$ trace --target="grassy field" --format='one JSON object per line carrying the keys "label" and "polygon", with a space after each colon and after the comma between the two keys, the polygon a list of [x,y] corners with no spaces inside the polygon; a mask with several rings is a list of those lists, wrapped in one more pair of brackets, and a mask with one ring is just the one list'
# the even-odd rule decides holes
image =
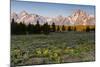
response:
{"label": "grassy field", "polygon": [[14,64],[15,66],[22,65],[29,65],[34,64],[32,65],[40,64],[44,64],[59,63],[63,63],[67,62],[67,63],[71,62],[88,61],[94,61],[95,59],[95,33],[93,32],[60,32],[58,33],[51,33],[48,35],[41,34],[27,35],[12,35],[11,38],[11,63],[12,67]]}

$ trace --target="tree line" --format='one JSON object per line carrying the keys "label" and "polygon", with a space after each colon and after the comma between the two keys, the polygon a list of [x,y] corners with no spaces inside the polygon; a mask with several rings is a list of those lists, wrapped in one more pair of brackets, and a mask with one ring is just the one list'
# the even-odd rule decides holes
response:
{"label": "tree line", "polygon": [[[20,34],[49,34],[51,32],[58,32],[71,31],[77,31],[77,26],[72,27],[74,26],[69,26],[61,25],[63,26],[57,25],[54,24],[56,23],[52,23],[52,25],[49,25],[47,22],[42,25],[41,26],[38,20],[37,22],[34,26],[34,24],[30,24],[30,23],[27,25],[22,22],[18,23],[14,21],[16,20],[12,19],[11,24],[11,34],[17,35]],[[96,29],[94,28],[90,28],[88,25],[84,31],[89,32],[89,31],[93,31]]]}

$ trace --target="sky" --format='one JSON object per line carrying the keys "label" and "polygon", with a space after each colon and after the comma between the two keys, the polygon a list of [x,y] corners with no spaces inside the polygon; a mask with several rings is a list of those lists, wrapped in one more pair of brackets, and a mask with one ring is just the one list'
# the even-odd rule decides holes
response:
{"label": "sky", "polygon": [[81,5],[69,4],[65,4],[51,3],[36,2],[19,1],[17,1],[11,0],[11,12],[21,13],[19,12],[24,11],[28,11],[26,12],[36,14],[49,17],[53,17],[61,15],[64,16],[70,16],[75,10],[79,9],[84,11],[88,13],[88,14],[95,15],[95,6],[91,5]]}

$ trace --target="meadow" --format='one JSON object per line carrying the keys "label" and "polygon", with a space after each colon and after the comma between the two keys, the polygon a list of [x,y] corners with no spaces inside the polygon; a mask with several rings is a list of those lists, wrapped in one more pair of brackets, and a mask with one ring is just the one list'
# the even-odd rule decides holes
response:
{"label": "meadow", "polygon": [[43,34],[23,35],[11,35],[11,64],[12,66],[29,65],[46,64],[50,64],[63,63],[76,62],[93,61],[95,60],[95,32],[77,32],[73,31],[67,32],[68,31],[64,32],[57,32],[51,33],[48,35]]}

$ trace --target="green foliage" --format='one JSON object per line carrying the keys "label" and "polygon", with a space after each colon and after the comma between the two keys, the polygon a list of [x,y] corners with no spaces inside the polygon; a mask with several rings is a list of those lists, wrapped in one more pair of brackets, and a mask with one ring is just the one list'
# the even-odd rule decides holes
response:
{"label": "green foliage", "polygon": [[49,27],[48,23],[45,23],[42,28],[43,28],[43,33],[45,34],[49,34],[50,32],[50,25]]}
{"label": "green foliage", "polygon": [[28,24],[27,29],[27,34],[31,34],[35,33],[35,26],[31,24]]}
{"label": "green foliage", "polygon": [[64,24],[62,27],[62,31],[65,31],[66,30]]}
{"label": "green foliage", "polygon": [[61,32],[62,30],[62,32],[67,30],[68,31],[77,31],[86,32],[95,31],[95,26],[93,25],[89,25],[91,26],[88,25],[84,25],[86,26],[82,25],[71,26],[59,25],[58,26],[54,23],[51,24],[53,25],[48,25],[48,22],[47,22],[42,25],[39,23],[39,21],[37,21],[37,23],[35,25],[31,24],[25,25],[27,24],[23,24],[25,23],[23,22],[18,23],[13,20],[15,19],[12,19],[11,24],[11,34],[15,35],[19,35],[30,34],[42,34],[42,33],[47,35],[48,34],[52,32]]}
{"label": "green foliage", "polygon": [[57,28],[57,32],[60,32],[60,26],[58,24]]}
{"label": "green foliage", "polygon": [[41,27],[39,23],[39,21],[37,21],[37,24],[35,26],[35,32],[36,34],[40,34],[41,32]]}
{"label": "green foliage", "polygon": [[68,26],[68,31],[72,31],[71,26]]}
{"label": "green foliage", "polygon": [[94,36],[94,32],[61,32],[59,33],[53,33],[49,35],[48,36],[43,34],[29,35],[12,35],[11,40],[11,65],[19,65],[36,64],[42,64],[46,63],[44,64],[51,63],[57,63],[68,62],[74,59],[76,59],[73,61],[84,61],[82,60],[90,61],[94,60],[95,42]]}
{"label": "green foliage", "polygon": [[90,30],[89,26],[86,27],[86,32],[89,32]]}
{"label": "green foliage", "polygon": [[56,31],[56,27],[55,23],[52,23],[52,29],[51,27],[53,33],[54,32]]}

